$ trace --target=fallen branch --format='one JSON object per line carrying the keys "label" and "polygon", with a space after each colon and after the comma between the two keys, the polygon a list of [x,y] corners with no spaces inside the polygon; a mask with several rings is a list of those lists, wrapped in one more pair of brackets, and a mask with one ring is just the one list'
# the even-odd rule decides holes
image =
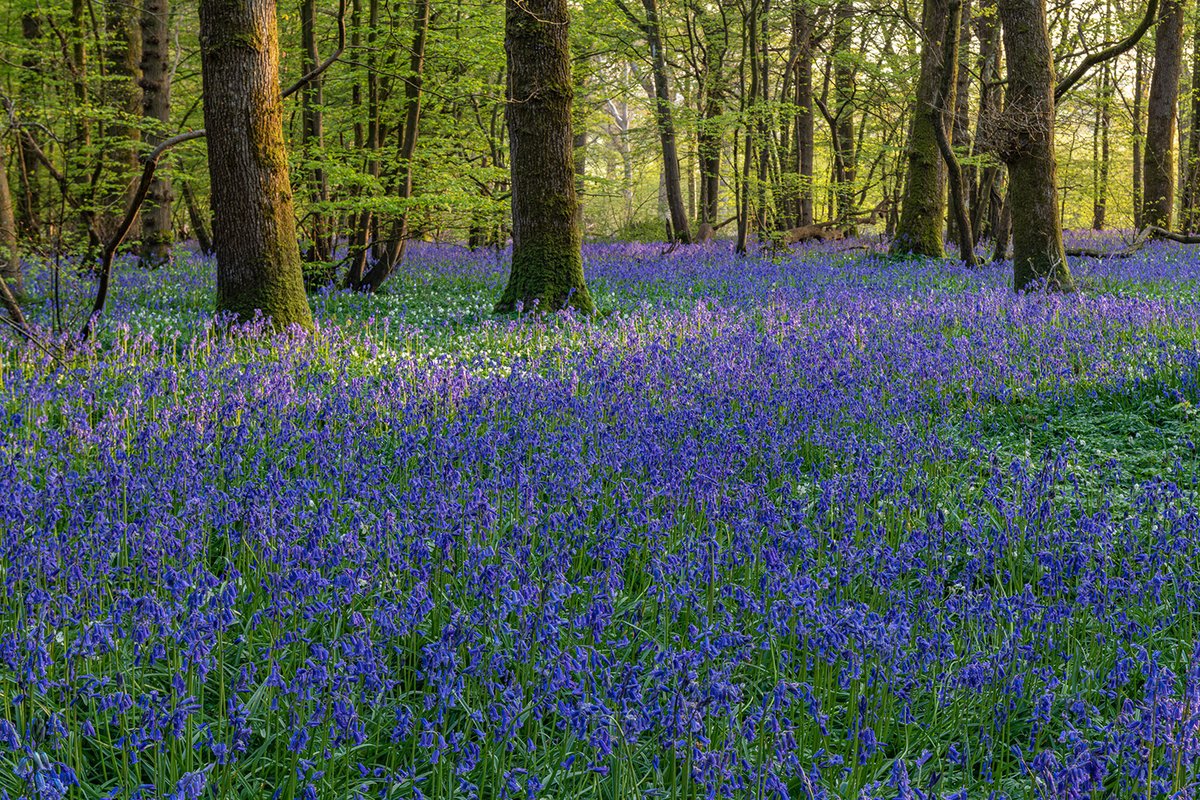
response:
{"label": "fallen branch", "polygon": [[1070,248],[1066,250],[1066,255],[1073,257],[1104,259],[1119,259],[1128,258],[1139,252],[1151,237],[1153,228],[1145,228],[1124,249],[1113,251],[1108,251],[1097,248]]}
{"label": "fallen branch", "polygon": [[1173,232],[1165,229],[1154,226],[1151,226],[1146,229],[1153,238],[1164,239],[1184,244],[1200,244],[1200,235],[1196,235]]}

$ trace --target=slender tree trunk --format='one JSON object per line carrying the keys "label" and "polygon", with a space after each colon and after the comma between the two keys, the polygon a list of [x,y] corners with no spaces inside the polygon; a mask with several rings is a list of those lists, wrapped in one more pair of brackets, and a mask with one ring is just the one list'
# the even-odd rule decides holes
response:
{"label": "slender tree trunk", "polygon": [[770,13],[770,0],[761,0],[762,5],[759,20],[760,25],[757,57],[760,59],[759,68],[758,94],[756,99],[757,111],[757,144],[758,158],[756,180],[757,185],[756,222],[759,237],[766,237],[773,228],[769,200],[770,171],[773,140],[771,136],[772,125],[770,117],[770,33],[769,29]]}
{"label": "slender tree trunk", "polygon": [[[431,9],[430,0],[417,0],[414,7],[413,30],[413,42],[410,53],[410,74],[405,83],[405,109],[404,124],[399,130],[399,151],[400,183],[395,194],[405,201],[413,196],[415,166],[414,162],[419,133],[423,94],[423,83]],[[368,273],[361,280],[352,272],[348,282],[351,287],[377,292],[402,260],[409,236],[410,214],[407,207],[393,226],[392,239],[386,258],[377,260]]]}
{"label": "slender tree trunk", "polygon": [[681,175],[673,113],[673,98],[670,90],[668,68],[664,47],[657,0],[642,0],[646,15],[644,30],[650,50],[655,96],[655,114],[662,148],[667,197],[671,220],[671,226],[675,240],[685,243],[691,242],[690,227],[682,193]]}
{"label": "slender tree trunk", "polygon": [[1188,182],[1183,205],[1182,228],[1187,232],[1193,232],[1200,229],[1200,24],[1194,24],[1192,66],[1192,89],[1190,103],[1190,134],[1188,138],[1187,164]]}
{"label": "slender tree trunk", "polygon": [[133,193],[133,177],[138,171],[139,128],[132,122],[142,115],[143,105],[140,84],[141,38],[137,18],[137,4],[113,1],[107,5],[105,56],[106,73],[105,100],[114,117],[105,127],[106,165],[111,174],[105,181],[101,199],[104,209],[101,219],[101,234],[107,238],[113,233],[123,217]]}
{"label": "slender tree trunk", "polygon": [[[977,23],[976,34],[980,49],[978,72],[981,78],[979,104],[976,121],[975,156],[984,155],[980,142],[988,126],[994,123],[999,114],[1002,101],[1000,59],[1001,52],[1000,27],[994,3],[982,8],[976,19]],[[992,162],[979,171],[979,180],[971,186],[972,226],[977,242],[985,235],[995,238],[1000,202],[992,202],[998,192],[996,188],[1001,179],[1001,168]]]}
{"label": "slender tree trunk", "polygon": [[750,83],[748,89],[744,87],[742,103],[745,128],[743,146],[738,215],[738,227],[735,251],[742,255],[748,253],[749,236],[752,224],[751,211],[751,177],[753,173],[755,146],[755,126],[753,117],[757,109],[759,95],[760,65],[758,58],[758,28],[759,0],[749,0],[743,26],[746,33],[744,43],[743,62],[750,65]]}
{"label": "slender tree trunk", "polygon": [[956,86],[957,63],[944,64],[944,41],[949,3],[945,0],[925,0],[923,12],[923,37],[920,74],[909,138],[908,161],[900,222],[890,250],[895,254],[912,254],[935,258],[944,258],[943,225],[945,214],[946,168],[938,145],[937,130],[946,128],[951,122],[955,98],[949,97],[940,105],[935,105],[946,69],[951,70],[950,85]]}
{"label": "slender tree trunk", "polygon": [[207,132],[213,223],[217,260],[217,308],[247,320],[262,311],[278,327],[314,325],[304,288],[283,130],[283,105],[279,80],[279,47],[275,0],[200,0],[200,34],[205,128]]}
{"label": "slender tree trunk", "polygon": [[814,15],[808,4],[808,0],[794,0],[792,26],[796,44],[795,93],[796,116],[794,121],[795,165],[798,177],[798,192],[796,202],[796,225],[800,227],[813,224],[813,196],[815,129],[815,116],[813,86]]}
{"label": "slender tree trunk", "polygon": [[[958,239],[960,258],[966,265],[974,267],[977,263],[974,248],[975,240],[972,231],[966,199],[965,179],[955,151],[950,132],[946,128],[947,118],[952,107],[951,97],[956,93],[956,76],[952,70],[943,68],[942,73],[942,82],[934,107],[942,112],[938,121],[940,127],[936,130],[937,142],[947,169],[947,178],[950,190],[951,204],[955,221],[954,230]],[[962,31],[961,18],[963,10],[961,0],[949,0],[945,34],[943,38],[944,65],[956,69],[959,64],[959,49]]]}
{"label": "slender tree trunk", "polygon": [[1047,30],[1045,0],[998,0],[1008,67],[1008,93],[1003,130],[1006,135],[1001,154],[1008,166],[1010,178],[1009,212],[1011,216],[1014,259],[1014,288],[1020,292],[1041,281],[1050,290],[1071,291],[1074,287],[1065,255],[1058,198],[1057,167],[1054,148],[1055,84],[1053,57]]}
{"label": "slender tree trunk", "polygon": [[182,185],[182,192],[190,223],[197,240],[201,254],[210,255],[215,252],[207,221],[206,221],[189,183],[185,181]]}
{"label": "slender tree trunk", "polygon": [[1140,231],[1143,226],[1144,192],[1144,154],[1145,132],[1144,127],[1145,81],[1146,61],[1144,41],[1136,46],[1134,95],[1132,111],[1133,155],[1132,182],[1132,194],[1134,225]]}
{"label": "slender tree trunk", "polygon": [[[168,134],[170,119],[169,18],[168,0],[143,0],[141,17],[143,116],[149,123],[146,136],[148,145],[153,148]],[[172,194],[170,183],[163,170],[156,170],[141,212],[142,223],[140,255],[142,265],[153,268],[168,262],[173,241],[171,219]]]}
{"label": "slender tree trunk", "polygon": [[725,110],[727,77],[724,66],[727,49],[726,33],[721,19],[715,15],[706,13],[700,17],[700,26],[704,33],[706,48],[702,92],[703,98],[701,119],[697,135],[697,149],[700,177],[699,193],[700,197],[699,220],[702,225],[716,226],[719,212],[720,181],[723,139],[721,117]]}
{"label": "slender tree trunk", "polygon": [[[306,157],[315,163],[309,183],[310,202],[315,206],[310,216],[312,237],[310,250],[304,255],[307,261],[327,261],[331,258],[330,246],[329,221],[322,207],[329,202],[329,188],[327,176],[322,165],[324,146],[324,82],[322,76],[317,76],[308,82],[301,92],[302,114],[301,145]],[[316,0],[302,0],[300,7],[301,44],[302,54],[302,73],[306,74],[314,70],[320,62],[316,33]]]}
{"label": "slender tree trunk", "polygon": [[851,54],[855,9],[853,0],[838,0],[835,10],[834,48],[835,60],[834,80],[837,109],[837,146],[839,151],[835,160],[835,177],[837,204],[837,216],[847,234],[855,233],[852,219],[856,210],[855,197],[855,183],[857,179],[857,153],[855,133],[856,76]]}
{"label": "slender tree trunk", "polygon": [[[24,137],[15,136],[17,166],[20,178],[20,189],[21,195],[17,214],[19,231],[32,239],[37,239],[40,233],[41,197],[38,174],[40,165],[35,156],[29,152]],[[24,71],[21,85],[22,95],[26,103],[37,103],[40,90],[41,61],[36,54],[41,35],[41,16],[36,12],[30,11],[22,14],[22,35],[29,52],[22,60]]]}
{"label": "slender tree trunk", "polygon": [[573,42],[572,67],[572,78],[574,86],[573,117],[572,121],[575,182],[581,226],[584,218],[584,199],[586,192],[586,182],[589,138],[588,123],[588,112],[593,104],[592,98],[588,96],[588,87],[592,74],[591,55],[584,50],[582,41]]}
{"label": "slender tree trunk", "polygon": [[1103,230],[1106,223],[1111,155],[1110,131],[1111,127],[1111,107],[1113,88],[1110,66],[1106,64],[1101,68],[1100,81],[1100,89],[1095,116],[1094,147],[1094,192],[1092,228],[1098,231]]}
{"label": "slender tree trunk", "polygon": [[567,0],[506,0],[506,49],[508,69],[508,101],[506,117],[509,133],[512,195],[513,249],[509,283],[495,309],[499,312],[514,311],[519,305],[527,310],[554,311],[570,306],[589,314],[594,308],[584,280],[581,249],[582,239],[576,207],[573,160],[571,59],[568,32],[569,13]]}
{"label": "slender tree trunk", "polygon": [[8,163],[5,142],[0,138],[0,276],[7,285],[15,300],[19,301],[23,299],[24,288],[17,234],[17,227],[8,177]]}
{"label": "slender tree trunk", "polygon": [[1144,167],[1144,192],[1142,220],[1143,225],[1171,229],[1174,217],[1175,181],[1174,151],[1178,116],[1178,97],[1182,70],[1184,9],[1182,0],[1163,0],[1155,33],[1155,59],[1149,94]]}

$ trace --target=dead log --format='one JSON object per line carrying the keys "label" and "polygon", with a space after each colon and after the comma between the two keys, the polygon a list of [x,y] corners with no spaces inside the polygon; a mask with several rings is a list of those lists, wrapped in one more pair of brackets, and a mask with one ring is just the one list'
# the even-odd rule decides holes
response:
{"label": "dead log", "polygon": [[834,223],[821,223],[793,228],[784,232],[783,237],[783,242],[788,245],[818,241],[822,242],[839,241],[846,238],[843,230]]}

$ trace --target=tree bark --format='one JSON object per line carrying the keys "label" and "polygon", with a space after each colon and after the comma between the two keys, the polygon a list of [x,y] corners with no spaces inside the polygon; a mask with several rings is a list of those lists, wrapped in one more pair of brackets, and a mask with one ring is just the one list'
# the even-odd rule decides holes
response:
{"label": "tree bark", "polygon": [[548,313],[570,306],[589,314],[595,309],[584,281],[581,246],[582,238],[577,212],[574,179],[571,58],[568,33],[569,16],[567,0],[506,0],[506,50],[508,70],[507,126],[509,133],[512,199],[513,245],[509,283],[496,307],[497,312],[513,311],[519,306]]}
{"label": "tree bark", "polygon": [[305,294],[282,123],[283,108],[279,77],[279,50],[275,0],[200,0],[200,35],[205,126],[207,131],[213,226],[217,259],[217,310],[232,312],[245,321],[262,311],[278,327],[314,325]]}
{"label": "tree bark", "polygon": [[834,78],[836,103],[837,151],[835,158],[835,188],[837,204],[837,218],[848,235],[855,233],[851,221],[856,209],[855,198],[855,184],[857,177],[857,155],[854,112],[856,88],[856,76],[851,54],[855,9],[853,0],[839,0],[835,9],[834,52],[835,61]]}
{"label": "tree bark", "polygon": [[23,300],[23,282],[16,222],[8,177],[8,163],[4,140],[0,139],[0,276],[7,285],[16,301]]}
{"label": "tree bark", "polygon": [[954,96],[946,98],[939,105],[937,101],[945,70],[951,71],[950,87],[957,86],[957,60],[951,64],[944,64],[944,43],[949,3],[945,0],[925,0],[923,10],[923,37],[920,73],[915,107],[909,134],[908,161],[900,221],[890,250],[894,254],[911,254],[933,258],[944,258],[943,226],[945,217],[946,169],[938,144],[937,131],[949,126],[954,106]]}
{"label": "tree bark", "polygon": [[1074,286],[1065,255],[1058,198],[1057,167],[1054,148],[1055,88],[1053,57],[1047,30],[1045,0],[998,0],[1008,67],[1008,88],[1007,105],[1001,125],[1001,157],[1008,165],[1010,177],[1009,208],[1012,223],[1014,287],[1019,292],[1040,283],[1048,290],[1071,291]]}
{"label": "tree bark", "polygon": [[[986,128],[994,123],[999,114],[1003,98],[1000,83],[1001,32],[994,3],[984,6],[976,17],[976,34],[979,44],[978,72],[980,76],[979,106],[977,111],[974,150],[976,156],[983,155],[984,149],[980,141],[986,138]],[[997,186],[1002,180],[1001,167],[993,163],[985,166],[979,172],[979,180],[970,185],[971,197],[972,226],[977,242],[986,234],[994,239],[1002,203],[994,200],[999,193]]]}
{"label": "tree bark", "polygon": [[139,72],[142,46],[135,3],[110,2],[107,6],[104,56],[106,71],[104,90],[105,101],[114,117],[105,127],[106,165],[111,173],[104,182],[100,199],[104,209],[100,219],[100,233],[106,239],[110,237],[123,216],[133,191],[132,180],[139,170],[137,158],[141,130],[132,122],[142,114],[142,97]]}
{"label": "tree bark", "polygon": [[[956,93],[956,76],[952,69],[943,69],[941,86],[933,108],[939,112],[934,118],[940,125],[935,130],[938,146],[946,166],[953,214],[956,223],[953,227],[958,240],[961,261],[972,268],[978,264],[974,250],[975,240],[972,231],[966,199],[964,176],[955,151],[950,132],[946,130],[946,123],[952,107],[951,97]],[[962,29],[961,18],[963,11],[961,0],[949,0],[943,44],[943,64],[957,69]]]}
{"label": "tree bark", "polygon": [[196,200],[189,183],[185,181],[182,186],[182,192],[190,223],[193,229],[200,250],[203,255],[212,255],[215,251],[207,223]]}
{"label": "tree bark", "polygon": [[1177,127],[1179,89],[1182,70],[1184,9],[1182,0],[1163,0],[1155,33],[1155,58],[1147,107],[1142,225],[1171,229],[1174,217],[1175,183],[1175,136]]}
{"label": "tree bark", "polygon": [[1187,233],[1200,229],[1200,24],[1195,24],[1193,36],[1192,87],[1190,109],[1190,134],[1188,138],[1187,165],[1188,183],[1183,202],[1182,222],[1181,226]]}
{"label": "tree bark", "polygon": [[699,20],[705,38],[706,56],[701,86],[703,98],[701,119],[697,134],[697,148],[700,176],[699,222],[703,225],[716,226],[719,213],[720,181],[722,153],[722,124],[720,118],[725,109],[727,89],[724,62],[728,45],[723,20],[712,14],[704,13]]}
{"label": "tree bark", "polygon": [[[143,0],[140,24],[142,36],[141,86],[143,93],[143,117],[150,123],[147,127],[146,140],[150,147],[156,147],[168,133],[170,119],[169,18],[169,0]],[[157,170],[141,213],[142,231],[139,253],[142,265],[155,269],[168,261],[173,240],[171,218],[172,192],[169,180],[162,170]]]}
{"label": "tree bark", "polygon": [[795,83],[795,96],[796,114],[794,122],[794,165],[798,178],[795,221],[798,228],[813,224],[813,192],[815,133],[815,115],[813,91],[813,61],[815,17],[806,0],[794,0],[792,24],[796,50]]}

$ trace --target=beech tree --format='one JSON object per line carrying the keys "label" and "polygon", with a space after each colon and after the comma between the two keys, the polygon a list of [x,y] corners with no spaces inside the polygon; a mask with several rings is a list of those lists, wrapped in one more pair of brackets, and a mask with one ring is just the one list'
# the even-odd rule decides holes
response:
{"label": "beech tree", "polygon": [[1068,291],[1074,288],[1063,241],[1058,190],[1057,162],[1054,145],[1055,107],[1054,63],[1047,27],[1045,0],[998,0],[1008,67],[1007,106],[996,134],[999,155],[1007,164],[1010,176],[1009,206],[1012,221],[1014,287],[1018,292],[1039,283],[1050,289]]}
{"label": "beech tree", "polygon": [[1148,100],[1143,178],[1143,196],[1142,225],[1170,229],[1174,218],[1175,188],[1175,138],[1177,126],[1179,90],[1183,61],[1183,39],[1184,9],[1182,0],[1162,0],[1155,35],[1155,57]]}
{"label": "beech tree", "polygon": [[505,114],[509,134],[512,198],[512,261],[509,282],[495,309],[499,312],[515,311],[519,303],[525,310],[554,311],[570,306],[589,314],[595,310],[584,280],[582,260],[582,233],[576,208],[572,119],[573,88],[567,0],[506,0],[505,46],[508,76],[508,99]]}
{"label": "beech tree", "polygon": [[205,127],[207,134],[211,188],[213,233],[217,262],[217,308],[248,320],[260,311],[278,327],[297,325],[311,328],[313,321],[304,288],[286,151],[283,136],[283,102],[279,79],[279,51],[275,0],[200,0],[200,33]]}

